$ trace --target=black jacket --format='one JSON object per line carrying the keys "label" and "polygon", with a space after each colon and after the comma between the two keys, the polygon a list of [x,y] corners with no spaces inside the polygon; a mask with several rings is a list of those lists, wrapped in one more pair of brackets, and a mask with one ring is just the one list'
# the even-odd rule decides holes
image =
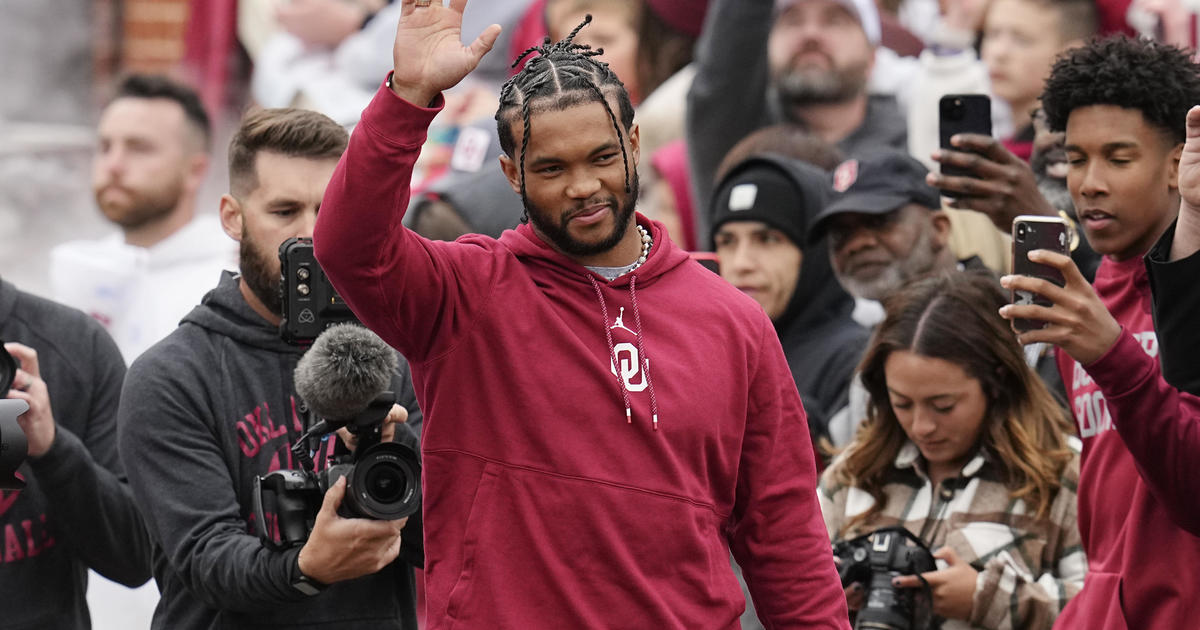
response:
{"label": "black jacket", "polygon": [[1200,396],[1200,291],[1197,284],[1200,277],[1200,252],[1178,261],[1168,262],[1175,232],[1175,224],[1172,224],[1146,256],[1145,260],[1151,285],[1154,320],[1163,375],[1169,384],[1185,392]]}

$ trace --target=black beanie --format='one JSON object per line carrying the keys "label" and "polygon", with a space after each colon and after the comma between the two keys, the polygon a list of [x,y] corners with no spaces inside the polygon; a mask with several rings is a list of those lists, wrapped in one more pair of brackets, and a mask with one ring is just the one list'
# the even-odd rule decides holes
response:
{"label": "black beanie", "polygon": [[819,168],[797,160],[775,155],[762,155],[749,158],[733,167],[718,185],[713,198],[710,246],[720,226],[729,221],[760,221],[784,233],[795,245],[803,250],[807,244],[807,230],[810,219],[822,210],[832,191],[829,176]]}

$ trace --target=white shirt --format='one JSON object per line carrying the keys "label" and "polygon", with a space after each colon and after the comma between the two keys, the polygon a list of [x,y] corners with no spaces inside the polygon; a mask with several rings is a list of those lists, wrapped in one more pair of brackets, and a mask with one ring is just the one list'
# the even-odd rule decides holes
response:
{"label": "white shirt", "polygon": [[111,334],[128,363],[177,327],[180,321],[218,281],[222,269],[237,269],[237,244],[223,232],[216,216],[201,216],[149,249],[128,245],[120,232],[98,240],[81,240],[64,243],[53,248],[50,255],[51,290],[55,300],[80,309],[97,319]]}

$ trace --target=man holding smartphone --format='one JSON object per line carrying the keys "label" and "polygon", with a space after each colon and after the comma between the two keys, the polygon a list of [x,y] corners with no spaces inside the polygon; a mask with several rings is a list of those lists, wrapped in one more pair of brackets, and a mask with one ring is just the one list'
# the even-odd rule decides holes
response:
{"label": "man holding smartphone", "polygon": [[1079,527],[1091,569],[1083,590],[1059,616],[1059,627],[1163,630],[1191,626],[1200,614],[1200,580],[1193,569],[1200,561],[1200,513],[1195,498],[1200,495],[1200,480],[1194,473],[1194,455],[1200,448],[1200,398],[1179,392],[1164,382],[1157,357],[1159,346],[1151,319],[1151,297],[1143,256],[1174,221],[1180,208],[1180,172],[1187,110],[1200,100],[1200,67],[1182,50],[1162,44],[1119,37],[1096,41],[1071,51],[1054,66],[1042,99],[1052,130],[1065,130],[1069,169],[1067,181],[1085,233],[1095,250],[1104,256],[1092,288],[1067,256],[1043,251],[1030,252],[1029,260],[1057,268],[1066,280],[1064,288],[1029,276],[1007,276],[1002,282],[1009,289],[1035,292],[1049,299],[1053,306],[1009,305],[1000,310],[1004,317],[1043,320],[1048,326],[1020,334],[1022,343],[1047,342],[1059,346],[1058,361],[1084,446],[1079,491]]}

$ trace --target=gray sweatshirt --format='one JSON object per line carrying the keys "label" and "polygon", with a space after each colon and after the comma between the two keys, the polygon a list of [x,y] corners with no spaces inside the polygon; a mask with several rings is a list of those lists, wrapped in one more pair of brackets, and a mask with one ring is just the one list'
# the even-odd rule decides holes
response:
{"label": "gray sweatshirt", "polygon": [[116,431],[117,406],[125,365],[114,342],[97,322],[80,311],[20,291],[8,282],[0,281],[0,337],[6,342],[19,342],[37,350],[41,378],[47,383],[57,431],[51,449],[37,459],[29,458],[19,471],[28,483],[24,491],[0,493],[0,522],[4,543],[0,556],[0,593],[5,594],[0,628],[90,629],[91,625],[85,597],[88,567],[121,584],[139,586],[149,579],[151,546],[117,456]]}

